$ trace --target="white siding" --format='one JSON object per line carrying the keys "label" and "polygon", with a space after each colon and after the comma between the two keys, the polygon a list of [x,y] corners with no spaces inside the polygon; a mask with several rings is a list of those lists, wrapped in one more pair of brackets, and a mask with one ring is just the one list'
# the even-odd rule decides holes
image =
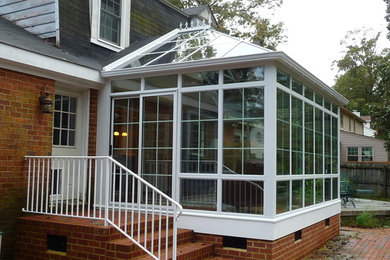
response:
{"label": "white siding", "polygon": [[55,7],[55,0],[4,0],[0,2],[0,16],[12,22],[30,32],[42,38],[56,37],[56,25],[55,18],[56,20]]}

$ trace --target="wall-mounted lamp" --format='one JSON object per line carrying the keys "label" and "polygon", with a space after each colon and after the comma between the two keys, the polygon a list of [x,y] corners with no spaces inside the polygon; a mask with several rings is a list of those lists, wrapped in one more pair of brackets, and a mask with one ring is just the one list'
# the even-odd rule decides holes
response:
{"label": "wall-mounted lamp", "polygon": [[125,132],[123,132],[122,135],[123,137],[127,137],[129,135]]}
{"label": "wall-mounted lamp", "polygon": [[53,101],[51,98],[51,94],[47,89],[46,85],[45,85],[42,90],[42,94],[39,98],[40,103],[41,107],[41,111],[44,113],[52,113],[53,105]]}
{"label": "wall-mounted lamp", "polygon": [[119,136],[120,135],[118,131],[115,131],[114,134],[114,136]]}

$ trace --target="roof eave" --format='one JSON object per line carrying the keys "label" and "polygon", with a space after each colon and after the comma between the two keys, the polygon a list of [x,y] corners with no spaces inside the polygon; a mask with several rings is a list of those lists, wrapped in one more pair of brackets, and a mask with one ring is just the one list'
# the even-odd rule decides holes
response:
{"label": "roof eave", "polygon": [[296,73],[300,74],[316,88],[324,92],[329,96],[333,97],[338,105],[342,106],[347,104],[348,100],[340,94],[328,86],[314,75],[304,68],[283,52],[275,51],[277,52],[271,52],[240,56],[221,58],[210,59],[168,64],[153,65],[145,67],[126,68],[106,71],[102,71],[101,74],[103,78],[112,78],[110,79],[118,78],[144,76],[151,76],[172,73],[181,73],[197,69],[219,67],[223,64],[248,65],[260,62],[273,62],[280,63],[292,69]]}

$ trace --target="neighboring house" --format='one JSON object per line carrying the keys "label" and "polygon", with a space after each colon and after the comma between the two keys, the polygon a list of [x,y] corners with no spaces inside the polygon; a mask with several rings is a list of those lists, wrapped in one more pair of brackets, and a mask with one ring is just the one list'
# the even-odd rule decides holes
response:
{"label": "neighboring house", "polygon": [[366,123],[364,123],[364,135],[367,136],[371,137],[375,137],[375,136],[377,133],[377,131],[371,128],[371,116],[361,116],[362,119],[366,121]]}
{"label": "neighboring house", "polygon": [[[340,162],[353,161],[376,161],[378,162],[389,161],[388,154],[385,146],[386,140],[379,139],[369,136],[365,135],[367,127],[367,121],[360,117],[360,113],[356,112],[351,112],[344,108],[340,108],[341,113],[340,128],[340,140],[341,144],[340,149]],[[368,116],[364,118],[369,119]]]}
{"label": "neighboring house", "polygon": [[[198,259],[216,254],[241,259],[294,259],[306,255],[339,233],[340,213],[339,190],[339,109],[348,101],[282,52],[275,52],[213,30],[216,24],[209,7],[180,10],[162,0],[116,0],[94,1],[64,0],[0,1],[0,52],[0,230],[3,234],[0,257],[7,259],[15,254],[17,259],[26,259],[33,255],[38,259],[46,259],[60,255],[70,259],[129,259],[142,253],[141,248],[156,258],[171,246],[173,254],[187,252]],[[34,215],[22,217],[21,209]]]}

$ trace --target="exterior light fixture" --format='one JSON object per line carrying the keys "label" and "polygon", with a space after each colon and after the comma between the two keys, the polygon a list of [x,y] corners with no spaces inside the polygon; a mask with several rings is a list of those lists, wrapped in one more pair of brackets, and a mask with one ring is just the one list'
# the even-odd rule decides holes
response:
{"label": "exterior light fixture", "polygon": [[42,90],[42,94],[39,98],[40,106],[41,104],[41,109],[42,113],[52,113],[53,107],[53,101],[51,97],[51,94],[47,89],[46,85],[45,85]]}
{"label": "exterior light fixture", "polygon": [[122,135],[123,137],[127,137],[129,135],[125,132],[123,132]]}
{"label": "exterior light fixture", "polygon": [[116,131],[112,134],[114,134],[114,136],[119,136],[120,135],[118,131]]}

